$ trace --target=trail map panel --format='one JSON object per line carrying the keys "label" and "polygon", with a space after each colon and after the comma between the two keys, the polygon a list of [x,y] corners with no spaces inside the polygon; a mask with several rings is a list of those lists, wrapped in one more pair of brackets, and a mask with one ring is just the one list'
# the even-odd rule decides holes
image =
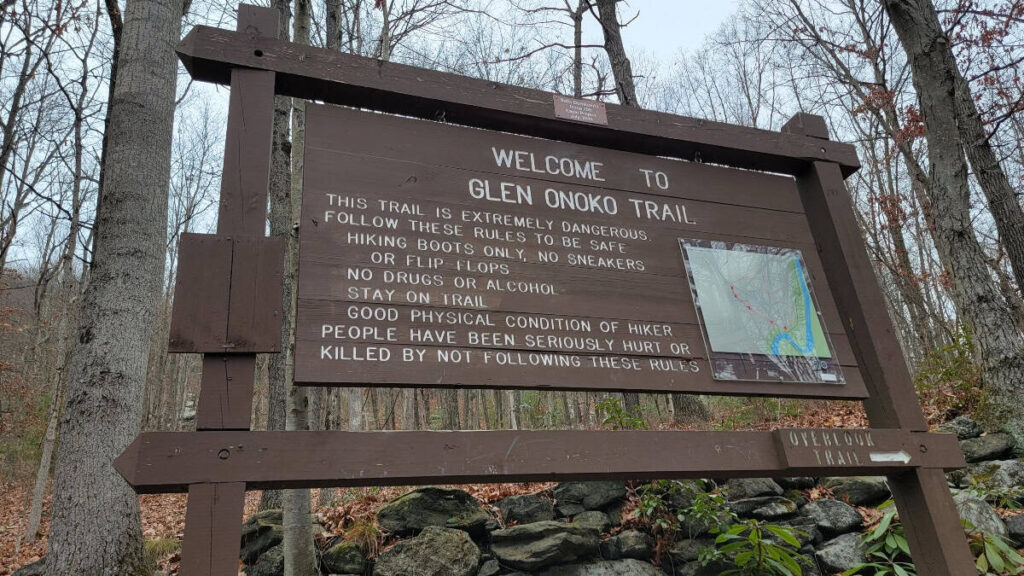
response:
{"label": "trail map panel", "polygon": [[686,264],[690,289],[706,340],[712,372],[717,379],[738,380],[842,383],[843,375],[839,365],[833,360],[829,338],[822,328],[822,323],[806,271],[807,267],[799,250],[684,238],[680,242]]}
{"label": "trail map panel", "polygon": [[[313,104],[308,109],[299,258],[295,380],[302,385],[446,386],[624,390],[860,398],[866,394],[845,333],[826,334],[829,327],[841,327],[794,183],[790,178]],[[809,352],[795,329],[774,344],[770,334],[754,335],[730,310],[717,308],[703,318],[691,294],[690,282],[712,280],[715,268],[739,278],[743,264],[710,252],[690,258],[701,273],[689,276],[679,242],[762,247],[746,266],[779,277],[779,303],[763,306],[788,326],[809,319],[816,339]],[[787,368],[752,370],[744,362],[759,355]],[[802,287],[821,296],[802,317]],[[730,377],[716,363],[724,352],[732,362]],[[803,283],[797,282],[793,254],[807,254],[798,260]],[[740,280],[744,291],[756,292],[757,280]],[[818,371],[809,357],[831,366]]]}

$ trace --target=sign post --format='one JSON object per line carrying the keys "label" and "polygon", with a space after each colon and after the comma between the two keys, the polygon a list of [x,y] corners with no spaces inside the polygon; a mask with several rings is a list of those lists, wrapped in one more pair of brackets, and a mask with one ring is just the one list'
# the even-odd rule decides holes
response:
{"label": "sign post", "polygon": [[[507,481],[885,474],[893,491],[920,574],[974,574],[973,562],[942,471],[966,465],[954,436],[929,434],[860,236],[843,179],[859,167],[853,146],[830,141],[822,118],[798,113],[778,133],[599,103],[353,56],[278,40],[276,11],[242,4],[237,32],[197,26],[182,42],[178,52],[194,79],[232,85],[218,234],[183,238],[170,350],[205,354],[196,433],[142,433],[114,464],[138,492],[189,492],[182,566],[184,576],[235,574],[245,489]],[[280,350],[282,243],[264,237],[274,94],[327,102],[308,106],[296,319],[296,385],[516,388],[836,398],[864,401],[872,429],[798,429],[769,432],[575,431],[357,432],[249,432],[255,354]]]}

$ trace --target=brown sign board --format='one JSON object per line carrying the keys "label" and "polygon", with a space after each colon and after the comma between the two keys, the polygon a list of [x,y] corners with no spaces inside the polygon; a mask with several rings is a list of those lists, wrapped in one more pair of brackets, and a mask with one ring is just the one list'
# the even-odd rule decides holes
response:
{"label": "brown sign board", "polygon": [[[183,239],[170,349],[205,353],[195,433],[144,432],[113,463],[137,492],[189,491],[180,573],[187,576],[236,574],[246,489],[542,480],[886,474],[919,574],[973,574],[973,560],[942,470],[965,465],[954,435],[929,434],[862,241],[843,179],[859,167],[853,146],[829,140],[823,118],[798,112],[777,132],[618,106],[576,101],[545,92],[279,41],[277,10],[241,4],[235,32],[196,26],[177,49],[193,79],[232,85],[217,235]],[[301,384],[523,387],[862,398],[872,430],[679,431],[249,432],[257,353],[279,349],[282,242],[264,239],[275,94],[402,115],[397,117],[310,104],[307,115],[305,189],[301,231],[296,378]],[[702,158],[714,166],[662,158]]]}
{"label": "brown sign board", "polygon": [[[866,392],[829,288],[792,178],[369,113],[341,107],[309,105],[307,113],[296,338],[296,383],[315,385],[390,385],[560,388],[861,398]],[[714,321],[726,332],[746,321],[757,330],[719,355],[715,350]],[[769,275],[776,268],[783,282],[780,305],[770,300]],[[812,362],[798,353],[809,337],[819,342]],[[787,370],[786,362],[813,364],[812,375]],[[759,362],[735,346],[765,346]],[[731,299],[713,315],[715,290]],[[710,286],[699,310],[694,301],[703,281]],[[794,354],[769,353],[771,339]],[[796,268],[789,253],[801,255]]]}

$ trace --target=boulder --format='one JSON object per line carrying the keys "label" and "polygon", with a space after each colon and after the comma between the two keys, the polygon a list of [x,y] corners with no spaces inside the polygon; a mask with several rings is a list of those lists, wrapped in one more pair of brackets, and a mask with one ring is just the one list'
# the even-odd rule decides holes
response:
{"label": "boulder", "polygon": [[1024,463],[1020,460],[996,460],[971,464],[965,469],[950,473],[951,477],[955,480],[954,484],[965,488],[974,486],[993,491],[1006,492],[1024,484]]}
{"label": "boulder", "polygon": [[854,506],[869,506],[878,504],[890,497],[890,491],[884,477],[848,477],[846,478],[831,478],[826,481],[825,486],[830,489],[836,500],[846,500]]}
{"label": "boulder", "polygon": [[705,523],[699,522],[685,515],[680,522],[680,534],[685,537],[694,538],[707,534],[713,526],[719,526],[730,523],[733,518],[725,511],[721,511],[716,522]]}
{"label": "boulder", "polygon": [[335,543],[321,554],[321,569],[326,574],[362,574],[365,566],[365,560],[362,552],[357,544],[343,540]]}
{"label": "boulder", "polygon": [[664,576],[664,573],[649,563],[633,559],[624,559],[611,561],[602,561],[591,563],[579,563],[556,566],[547,569],[540,573],[540,576]]}
{"label": "boulder", "polygon": [[45,568],[45,557],[26,565],[14,571],[11,576],[45,576],[46,573]]}
{"label": "boulder", "polygon": [[683,480],[681,481],[671,481],[667,497],[668,504],[675,510],[685,509],[692,505],[697,494],[705,492],[702,484],[695,480]]}
{"label": "boulder", "polygon": [[972,463],[998,459],[1007,455],[1011,452],[1013,447],[1012,438],[1009,434],[1003,433],[994,433],[961,441],[960,446],[968,463]]}
{"label": "boulder", "polygon": [[621,481],[595,481],[593,482],[564,482],[555,487],[553,494],[556,503],[555,507],[559,515],[571,517],[588,510],[598,510],[612,503],[625,497],[626,493],[625,483]]}
{"label": "boulder", "polygon": [[501,570],[501,567],[499,563],[496,559],[490,559],[482,563],[477,573],[477,576],[495,576],[499,574]]}
{"label": "boulder", "polygon": [[938,426],[937,431],[945,433],[955,433],[959,441],[978,437],[982,434],[983,430],[981,426],[968,416],[962,415],[953,419]]}
{"label": "boulder", "polygon": [[262,553],[254,563],[244,569],[247,576],[284,576],[284,568],[283,544],[279,544]]}
{"label": "boulder", "polygon": [[953,499],[962,520],[969,522],[968,529],[1003,536],[1007,536],[1007,529],[1003,521],[996,513],[992,506],[983,500],[968,492],[962,491],[954,495]]}
{"label": "boulder", "polygon": [[373,576],[476,576],[480,557],[480,551],[464,530],[427,526],[417,536],[400,542],[378,555],[373,572]]}
{"label": "boulder", "polygon": [[551,500],[535,494],[526,494],[506,498],[497,503],[505,522],[511,524],[521,524],[554,519],[554,509]]}
{"label": "boulder", "polygon": [[578,525],[554,521],[541,521],[498,530],[491,533],[491,552],[504,565],[518,570],[533,571],[558,563],[572,562],[597,555],[599,548],[598,534],[590,528]]}
{"label": "boulder", "polygon": [[646,534],[636,530],[626,530],[600,543],[600,555],[607,560],[616,560],[624,558],[630,558],[640,560],[648,560],[652,555],[651,538]]}
{"label": "boulder", "polygon": [[783,478],[777,478],[773,480],[785,490],[804,490],[812,488],[816,485],[816,480],[812,477],[787,477]]}
{"label": "boulder", "polygon": [[1024,514],[1008,517],[1004,522],[1007,532],[1007,534],[1013,541],[1019,545],[1024,545]]}
{"label": "boulder", "polygon": [[573,517],[573,523],[585,527],[589,528],[600,534],[608,530],[612,524],[607,514],[599,511],[584,511]]}
{"label": "boulder", "polygon": [[723,487],[723,492],[729,500],[739,500],[753,498],[763,496],[781,496],[784,492],[782,488],[773,480],[769,478],[740,478],[728,480]]}
{"label": "boulder", "polygon": [[463,530],[475,536],[482,536],[490,517],[477,501],[464,490],[425,487],[410,492],[384,506],[378,513],[378,521],[382,529],[397,535],[414,535],[428,526],[433,526]]}
{"label": "boulder", "polygon": [[849,570],[866,561],[865,548],[862,542],[860,534],[848,533],[837,537],[824,543],[815,553],[815,558],[823,573],[837,573]]}
{"label": "boulder", "polygon": [[859,530],[863,523],[863,518],[857,510],[846,503],[834,500],[827,499],[810,502],[802,510],[802,514],[810,518],[826,537],[832,537]]}
{"label": "boulder", "polygon": [[778,496],[763,496],[733,501],[728,504],[729,508],[740,517],[762,519],[762,520],[783,518],[795,514],[798,506],[791,500]]}
{"label": "boulder", "polygon": [[675,542],[669,549],[668,554],[674,565],[678,566],[698,559],[699,555],[701,549],[714,546],[714,538],[699,538],[697,539],[685,539]]}
{"label": "boulder", "polygon": [[256,563],[258,558],[270,549],[279,545],[283,540],[283,512],[277,508],[256,513],[247,519],[242,526],[240,557],[243,563],[247,565],[252,565]]}

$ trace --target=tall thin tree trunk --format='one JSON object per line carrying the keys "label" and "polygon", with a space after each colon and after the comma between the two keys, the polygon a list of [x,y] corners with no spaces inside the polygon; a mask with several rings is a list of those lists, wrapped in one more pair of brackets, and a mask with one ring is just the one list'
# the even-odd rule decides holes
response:
{"label": "tall thin tree trunk", "polygon": [[[307,387],[295,386],[293,382],[294,362],[295,301],[298,266],[297,224],[301,200],[305,126],[304,122],[305,102],[298,99],[292,99],[291,134],[292,138],[289,192],[288,197],[275,199],[284,203],[278,209],[279,224],[287,227],[277,231],[286,238],[286,267],[282,330],[282,352],[272,360],[284,365],[280,368],[288,394],[286,430],[310,430],[309,394]],[[283,535],[285,576],[318,576],[311,510],[310,489],[291,489],[283,491]],[[310,0],[294,0],[293,42],[302,45],[309,45],[310,33]]]}
{"label": "tall thin tree trunk", "polygon": [[616,91],[620,104],[626,106],[639,107],[631,64],[624,47],[621,34],[621,26],[617,14],[617,8],[618,0],[595,0],[599,13],[599,19],[603,32],[605,49],[609,59],[615,80]]}
{"label": "tall thin tree trunk", "polygon": [[[283,236],[287,239],[291,237],[293,221],[291,214],[291,148],[289,119],[291,108],[291,99],[283,96],[275,96],[271,158],[271,170],[269,187],[270,197],[270,234]],[[285,430],[287,420],[287,399],[289,378],[287,353],[283,349],[282,353],[270,355],[268,361],[267,430]],[[273,7],[279,11],[279,38],[286,39],[290,38],[291,10],[290,0],[274,0]],[[264,490],[259,505],[260,510],[282,508],[281,492],[277,490]],[[287,277],[284,281],[284,302],[287,314],[291,314],[290,305],[293,289]],[[282,347],[291,340],[292,329],[282,317],[281,332]],[[285,274],[291,273],[290,254],[286,248]]]}
{"label": "tall thin tree trunk", "polygon": [[987,419],[990,427],[1003,427],[1013,435],[1017,442],[1024,442],[1024,387],[1019,385],[1024,379],[1024,342],[989,272],[984,253],[975,236],[970,211],[970,193],[956,98],[959,75],[949,47],[949,41],[940,25],[930,0],[885,0],[884,4],[910,61],[914,84],[927,130],[929,169],[927,189],[931,202],[936,244],[944,264],[953,279],[951,294],[962,317],[971,330],[981,352]]}
{"label": "tall thin tree trunk", "polygon": [[61,444],[58,451],[46,573],[52,576],[142,574],[144,563],[138,497],[112,466],[112,461],[137,436],[151,335],[156,321],[154,312],[161,297],[166,250],[167,203],[174,110],[177,61],[173,49],[179,39],[183,5],[182,0],[132,0],[127,7],[114,94],[109,104],[109,144],[104,162],[106,170],[95,222],[96,247],[77,332],[77,343],[72,356],[61,423]]}

